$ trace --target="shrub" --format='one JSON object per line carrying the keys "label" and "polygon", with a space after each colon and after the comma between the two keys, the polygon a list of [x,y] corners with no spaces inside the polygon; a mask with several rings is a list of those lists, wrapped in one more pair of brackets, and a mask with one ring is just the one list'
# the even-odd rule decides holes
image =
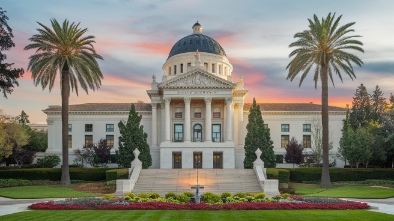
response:
{"label": "shrub", "polygon": [[156,199],[160,197],[159,193],[155,192],[151,192],[150,194],[149,192],[149,198],[152,199]]}
{"label": "shrub", "polygon": [[188,203],[189,201],[189,197],[187,195],[183,194],[179,194],[176,198],[180,203]]}
{"label": "shrub", "polygon": [[129,199],[133,199],[137,197],[136,196],[135,194],[131,192],[127,192],[124,196],[125,198],[128,197]]}
{"label": "shrub", "polygon": [[106,184],[107,186],[112,187],[116,187],[116,180],[110,180],[112,181],[107,181]]}
{"label": "shrub", "polygon": [[8,187],[23,186],[29,185],[31,183],[27,180],[17,179],[0,179],[0,188]]}
{"label": "shrub", "polygon": [[121,179],[129,179],[128,168],[122,168],[120,169],[111,169],[106,171],[106,179],[107,181]]}
{"label": "shrub", "polygon": [[167,199],[171,198],[176,199],[176,194],[173,192],[167,192],[169,193],[165,194],[165,198]]}
{"label": "shrub", "polygon": [[117,198],[111,194],[105,194],[103,197],[103,199],[108,199],[106,200],[115,199]]}
{"label": "shrub", "polygon": [[189,197],[194,197],[194,194],[192,192],[186,191],[188,192],[184,192],[184,196],[185,195]]}
{"label": "shrub", "polygon": [[221,199],[219,195],[211,193],[212,192],[207,192],[203,194],[202,197],[203,201],[206,203],[214,203],[221,202]]}
{"label": "shrub", "polygon": [[37,165],[40,167],[47,168],[51,168],[55,167],[59,165],[61,161],[60,157],[57,155],[48,155],[41,159],[38,159],[37,161]]}
{"label": "shrub", "polygon": [[285,169],[267,168],[267,179],[278,179],[280,184],[289,183],[290,179],[290,174],[289,170]]}
{"label": "shrub", "polygon": [[138,194],[138,197],[144,199],[149,198],[149,195],[146,193],[142,192]]}
{"label": "shrub", "polygon": [[244,198],[246,197],[246,194],[242,192],[238,192],[234,194],[233,197]]}
{"label": "shrub", "polygon": [[221,198],[225,198],[230,197],[232,196],[230,192],[224,192],[221,194]]}
{"label": "shrub", "polygon": [[260,192],[260,193],[255,194],[254,198],[257,199],[265,199],[266,194],[264,192]]}

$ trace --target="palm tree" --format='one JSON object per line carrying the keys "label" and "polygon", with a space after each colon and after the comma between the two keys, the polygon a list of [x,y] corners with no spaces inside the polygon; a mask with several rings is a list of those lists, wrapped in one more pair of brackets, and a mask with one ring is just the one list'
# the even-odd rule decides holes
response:
{"label": "palm tree", "polygon": [[289,71],[287,79],[293,80],[299,73],[302,73],[299,85],[300,86],[309,72],[314,68],[314,77],[315,89],[320,77],[322,90],[322,124],[323,158],[323,167],[322,171],[321,184],[326,185],[330,185],[329,162],[328,156],[329,152],[329,134],[328,95],[328,76],[334,86],[333,74],[335,73],[343,83],[341,71],[347,74],[352,80],[356,78],[353,67],[351,63],[354,63],[361,67],[363,63],[360,58],[347,52],[347,50],[364,51],[361,47],[363,43],[353,38],[362,37],[358,35],[346,35],[354,30],[349,28],[355,24],[355,21],[338,27],[341,16],[335,19],[335,14],[329,13],[327,17],[320,20],[315,14],[313,20],[309,19],[309,29],[295,34],[294,37],[298,39],[289,45],[289,47],[297,47],[288,56],[293,58],[287,67]]}
{"label": "palm tree", "polygon": [[88,94],[88,86],[93,91],[101,85],[102,74],[96,59],[103,59],[96,52],[93,46],[94,40],[94,36],[82,36],[88,30],[79,28],[79,24],[71,23],[66,19],[61,26],[55,19],[51,19],[52,29],[38,22],[41,27],[37,30],[40,34],[33,35],[29,40],[34,42],[25,47],[25,50],[32,49],[36,49],[36,53],[30,57],[28,68],[32,72],[32,76],[35,86],[40,84],[44,90],[48,85],[50,92],[54,85],[56,77],[59,73],[61,84],[62,108],[62,171],[61,184],[70,184],[68,157],[68,109],[70,92],[70,88],[78,94],[78,82],[83,90]]}

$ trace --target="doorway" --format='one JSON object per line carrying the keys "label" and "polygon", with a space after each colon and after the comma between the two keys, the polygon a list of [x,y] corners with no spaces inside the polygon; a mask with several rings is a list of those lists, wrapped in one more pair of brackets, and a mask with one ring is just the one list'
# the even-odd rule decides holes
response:
{"label": "doorway", "polygon": [[180,152],[174,152],[173,155],[173,168],[176,169],[181,169],[182,167],[182,153]]}
{"label": "doorway", "polygon": [[202,168],[202,152],[194,152],[193,155],[193,168],[200,168],[198,169]]}
{"label": "doorway", "polygon": [[213,155],[213,168],[216,169],[222,169],[223,167],[223,153],[221,152],[214,152]]}

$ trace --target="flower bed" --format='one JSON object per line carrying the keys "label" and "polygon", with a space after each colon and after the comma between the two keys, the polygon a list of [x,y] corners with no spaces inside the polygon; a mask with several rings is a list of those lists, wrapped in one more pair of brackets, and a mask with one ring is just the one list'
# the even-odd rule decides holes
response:
{"label": "flower bed", "polygon": [[369,205],[365,203],[355,202],[338,199],[327,198],[293,196],[289,199],[284,201],[248,202],[243,202],[221,203],[209,204],[203,202],[199,204],[189,203],[184,204],[180,203],[165,202],[161,198],[148,202],[130,202],[122,197],[113,199],[97,198],[83,198],[69,199],[57,201],[51,201],[32,204],[29,208],[31,209],[44,210],[308,210],[312,209],[335,210],[362,209],[368,209]]}

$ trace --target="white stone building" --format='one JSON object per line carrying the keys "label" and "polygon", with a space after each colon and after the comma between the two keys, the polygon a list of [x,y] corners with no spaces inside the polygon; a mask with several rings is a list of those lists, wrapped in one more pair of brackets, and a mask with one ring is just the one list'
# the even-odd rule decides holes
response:
{"label": "white stone building", "polygon": [[[193,34],[187,36],[178,41],[171,50],[168,58],[162,67],[164,74],[161,82],[157,82],[155,76],[152,77],[151,88],[146,91],[152,103],[135,103],[136,109],[142,116],[141,122],[148,137],[153,163],[152,168],[243,168],[244,150],[244,143],[250,103],[243,102],[248,92],[244,87],[243,78],[233,82],[232,76],[233,68],[222,47],[214,39],[202,34],[202,26],[197,22],[193,27]],[[89,103],[69,106],[69,137],[70,157],[73,157],[73,149],[81,149],[85,144],[96,143],[102,138],[113,144],[117,149],[120,134],[117,125],[120,120],[127,120],[131,103]],[[300,104],[296,103],[264,103],[260,105],[265,123],[270,130],[276,154],[285,154],[284,146],[293,136],[306,147],[310,147],[315,123],[319,122],[321,106],[313,103]],[[48,126],[48,147],[47,154],[61,154],[61,106],[50,106],[46,110]],[[341,135],[342,121],[345,117],[346,109],[337,107],[330,107],[330,133],[332,137],[333,148],[330,152],[331,160],[335,158]],[[342,166],[341,162],[337,165]]]}

